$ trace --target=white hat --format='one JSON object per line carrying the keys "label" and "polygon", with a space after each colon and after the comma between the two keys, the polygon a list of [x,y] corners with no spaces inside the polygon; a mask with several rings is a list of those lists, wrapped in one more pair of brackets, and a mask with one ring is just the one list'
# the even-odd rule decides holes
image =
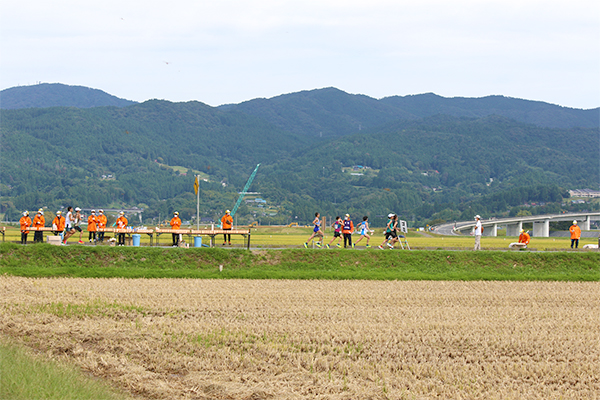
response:
{"label": "white hat", "polygon": [[56,215],[61,215],[62,214],[62,210],[61,212],[60,210],[56,212]]}
{"label": "white hat", "polygon": [[576,225],[578,223],[577,220],[574,220],[573,223],[574,224]]}
{"label": "white hat", "polygon": [[481,219],[480,215],[477,215],[473,218],[477,219]]}
{"label": "white hat", "polygon": [[345,217],[350,217],[350,215],[349,214],[345,214]]}
{"label": "white hat", "polygon": [[75,211],[81,211],[81,208],[77,207],[76,206]]}
{"label": "white hat", "polygon": [[99,211],[99,213],[103,213],[104,212],[101,208]]}
{"label": "white hat", "polygon": [[92,209],[91,212],[93,215],[95,212],[95,210]]}
{"label": "white hat", "polygon": [[176,211],[175,210],[174,215],[178,215],[180,214]]}
{"label": "white hat", "polygon": [[124,212],[122,211],[118,214],[120,215],[124,215]]}
{"label": "white hat", "polygon": [[524,229],[521,229],[520,232],[523,233],[525,232]]}
{"label": "white hat", "polygon": [[29,212],[28,211],[24,211],[23,214],[23,216],[25,216],[29,215]]}
{"label": "white hat", "polygon": [[388,218],[392,218],[395,214],[393,213],[389,213],[388,216]]}
{"label": "white hat", "polygon": [[43,209],[41,207],[38,211],[39,214],[40,212],[43,213]]}
{"label": "white hat", "polygon": [[226,213],[229,214],[230,212],[230,210],[226,210]]}

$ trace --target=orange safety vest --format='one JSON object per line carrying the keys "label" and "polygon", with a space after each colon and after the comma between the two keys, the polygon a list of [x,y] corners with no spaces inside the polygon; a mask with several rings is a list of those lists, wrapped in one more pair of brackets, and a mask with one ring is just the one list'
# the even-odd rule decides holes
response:
{"label": "orange safety vest", "polygon": [[178,217],[173,217],[170,222],[171,228],[174,229],[180,229],[182,223],[180,218]]}
{"label": "orange safety vest", "polygon": [[98,228],[105,228],[106,226],[107,221],[107,217],[103,214],[101,214],[97,216],[97,220]]}
{"label": "orange safety vest", "polygon": [[20,224],[21,232],[26,234],[30,233],[29,232],[28,228],[31,226],[32,222],[30,217],[28,216],[24,216],[20,218]]}
{"label": "orange safety vest", "polygon": [[222,228],[225,229],[231,229],[232,227],[233,221],[233,217],[232,219],[231,215],[226,214],[221,218]]}
{"label": "orange safety vest", "polygon": [[121,229],[126,228],[128,223],[127,219],[123,216],[120,216],[116,221],[117,228]]}
{"label": "orange safety vest", "polygon": [[56,225],[56,228],[58,232],[64,231],[66,221],[64,217],[60,216],[56,216],[53,221],[53,225]]}
{"label": "orange safety vest", "polygon": [[581,230],[579,226],[577,225],[572,225],[569,230],[571,234],[571,239],[580,239],[581,234]]}
{"label": "orange safety vest", "polygon": [[38,214],[37,213],[33,220],[33,226],[36,227],[44,227],[45,225],[45,219],[42,215]]}
{"label": "orange safety vest", "polygon": [[90,215],[88,218],[88,225],[87,230],[90,232],[96,232],[97,228],[96,224],[97,220],[95,215]]}
{"label": "orange safety vest", "polygon": [[520,243],[529,244],[530,240],[530,236],[528,233],[524,232],[519,237],[518,243]]}

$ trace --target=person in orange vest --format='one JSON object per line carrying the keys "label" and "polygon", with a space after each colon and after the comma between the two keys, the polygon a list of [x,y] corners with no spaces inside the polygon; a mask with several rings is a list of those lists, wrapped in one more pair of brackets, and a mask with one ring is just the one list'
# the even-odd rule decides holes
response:
{"label": "person in orange vest", "polygon": [[[128,220],[125,218],[123,210],[119,213],[119,217],[116,221],[116,225],[118,229],[126,229],[126,228],[128,224]],[[125,242],[125,233],[118,233],[118,245],[120,246],[124,246]]]}
{"label": "person in orange vest", "polygon": [[[32,226],[36,228],[40,228],[45,226],[45,219],[43,215],[43,209],[40,208],[37,213],[33,220]],[[34,243],[42,243],[43,241],[43,231],[35,231],[34,234]]]}
{"label": "person in orange vest", "polygon": [[66,219],[62,215],[62,211],[58,210],[60,211],[57,211],[56,216],[54,219],[52,223],[52,227],[54,230],[53,232],[55,236],[60,235],[62,239],[62,237],[65,229]]}
{"label": "person in orange vest", "polygon": [[581,230],[579,226],[576,224],[578,224],[577,220],[574,220],[572,225],[569,229],[571,236],[571,249],[573,249],[574,244],[577,250],[578,246],[579,240],[581,236]]}
{"label": "person in orange vest", "polygon": [[526,248],[530,241],[530,235],[523,229],[521,229],[519,238],[518,239],[518,243],[524,243]]}
{"label": "person in orange vest", "polygon": [[[173,217],[170,222],[171,228],[172,229],[180,229],[181,227],[181,219],[179,218],[179,214],[176,210]],[[174,247],[178,247],[180,241],[180,237],[181,235],[177,233],[172,233],[173,244],[171,245]]]}
{"label": "person in orange vest", "polygon": [[101,208],[97,217],[97,228],[99,228],[97,234],[99,242],[103,242],[104,238],[104,233],[106,232],[99,230],[106,228],[107,221],[107,217],[104,214],[104,212]]}
{"label": "person in orange vest", "polygon": [[[221,223],[223,231],[224,230],[231,230],[233,225],[233,219],[231,215],[230,214],[230,210],[226,210],[226,211],[225,215],[221,218]],[[224,241],[223,245],[227,244],[231,245],[231,235],[226,233],[224,235]]]}
{"label": "person in orange vest", "polygon": [[95,213],[95,210],[91,210],[90,216],[88,218],[88,224],[87,229],[89,233],[89,235],[88,239],[90,243],[96,242],[97,221],[97,217]]}
{"label": "person in orange vest", "polygon": [[29,232],[28,228],[32,225],[32,222],[28,211],[23,211],[23,215],[20,219],[21,239],[21,244],[25,245],[27,241],[27,236]]}
{"label": "person in orange vest", "polygon": [[354,231],[354,226],[349,214],[346,214],[344,220],[342,224],[342,232],[344,240],[344,249],[348,246],[352,247],[352,234]]}

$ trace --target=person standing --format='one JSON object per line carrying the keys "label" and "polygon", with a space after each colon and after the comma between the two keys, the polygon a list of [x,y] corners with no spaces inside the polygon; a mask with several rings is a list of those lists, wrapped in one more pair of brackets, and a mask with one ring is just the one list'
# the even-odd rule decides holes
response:
{"label": "person standing", "polygon": [[[233,218],[230,214],[230,210],[226,210],[225,214],[221,219],[221,223],[223,231],[224,230],[231,230],[233,225]],[[227,244],[231,245],[231,234],[225,233],[224,234],[224,241],[223,245]]]}
{"label": "person standing", "polygon": [[96,242],[97,222],[97,217],[95,213],[95,210],[91,210],[90,215],[87,220],[88,224],[87,229],[89,233],[88,239],[90,243],[94,243]]}
{"label": "person standing", "polygon": [[577,220],[574,220],[572,225],[569,229],[571,236],[571,249],[573,249],[574,244],[576,249],[578,248],[579,240],[581,236],[581,230],[578,224]]}
{"label": "person standing", "polygon": [[344,248],[347,248],[348,246],[353,247],[352,244],[352,234],[354,231],[354,226],[349,214],[346,214],[343,222],[342,231],[343,236],[344,240]]}
{"label": "person standing", "polygon": [[56,216],[54,219],[52,223],[52,227],[54,230],[53,232],[55,236],[60,235],[61,237],[61,241],[62,243],[63,231],[64,233],[66,223],[65,222],[65,217],[62,216],[62,212],[60,211],[61,210],[57,211]]}
{"label": "person standing", "polygon": [[362,221],[356,229],[360,229],[360,238],[352,245],[353,249],[362,239],[366,237],[367,241],[366,244],[366,248],[370,247],[369,243],[371,236],[369,235],[374,233],[374,231],[369,229],[368,220],[368,216],[364,216]]}
{"label": "person standing", "polygon": [[475,240],[474,251],[479,250],[481,250],[481,238],[483,231],[483,227],[481,223],[481,218],[478,214],[475,217],[476,222],[474,234],[475,236]]}
{"label": "person standing", "polygon": [[[122,210],[119,214],[119,216],[116,221],[116,225],[118,229],[126,229],[128,224],[128,220],[125,218],[124,213]],[[118,245],[120,246],[124,246],[125,242],[125,234],[124,232],[120,232],[119,234],[118,232]]]}
{"label": "person standing", "polygon": [[326,244],[326,248],[330,248],[330,246],[337,238],[338,242],[336,245],[339,249],[341,246],[340,244],[341,240],[341,236],[342,220],[340,216],[337,216],[333,224],[331,225],[334,229],[334,233],[333,237],[330,242]]}
{"label": "person standing", "polygon": [[[176,210],[173,217],[170,222],[171,228],[172,229],[177,230],[181,228],[181,219],[179,218],[179,214]],[[172,238],[173,242],[172,247],[178,247],[180,240],[180,234],[178,233],[172,233]]]}
{"label": "person standing", "polygon": [[103,242],[105,232],[102,230],[106,228],[107,221],[107,217],[104,214],[104,212],[101,208],[97,217],[98,239],[101,242]]}
{"label": "person standing", "polygon": [[[40,208],[37,213],[33,220],[32,226],[35,228],[41,228],[45,226],[45,219],[43,215],[43,209]],[[43,231],[37,231],[37,229],[34,233],[34,243],[42,243],[43,241]]]}
{"label": "person standing", "polygon": [[521,229],[519,238],[518,239],[518,243],[522,243],[525,244],[524,248],[526,248],[530,241],[530,235],[523,229]]}
{"label": "person standing", "polygon": [[27,236],[29,232],[29,228],[32,224],[31,218],[29,216],[29,212],[24,210],[23,215],[20,219],[21,240],[21,244],[26,245],[27,241]]}
{"label": "person standing", "polygon": [[315,219],[313,221],[314,226],[312,235],[309,238],[304,244],[304,248],[308,248],[308,242],[312,240],[315,236],[318,236],[319,238],[316,244],[317,247],[321,247],[321,240],[322,242],[324,236],[323,233],[320,228],[321,223],[320,218],[320,213],[316,211],[315,215]]}

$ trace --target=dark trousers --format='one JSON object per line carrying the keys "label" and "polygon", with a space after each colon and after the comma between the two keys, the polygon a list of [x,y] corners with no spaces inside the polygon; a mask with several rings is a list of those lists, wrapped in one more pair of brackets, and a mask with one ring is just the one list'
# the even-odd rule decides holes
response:
{"label": "dark trousers", "polygon": [[96,232],[94,232],[90,231],[89,234],[89,240],[97,241],[96,240]]}
{"label": "dark trousers", "polygon": [[120,245],[124,245],[125,243],[125,233],[118,233],[118,244]]}
{"label": "dark trousers", "polygon": [[21,232],[21,244],[26,244],[27,242],[27,235],[29,234]]}
{"label": "dark trousers", "polygon": [[224,234],[224,243],[229,242],[230,244],[231,240],[231,235],[229,234]]}
{"label": "dark trousers", "polygon": [[571,247],[572,249],[575,244],[575,248],[578,248],[579,239],[571,239]]}
{"label": "dark trousers", "polygon": [[104,236],[105,232],[99,232],[97,233],[98,241],[103,242],[104,238]]}
{"label": "dark trousers", "polygon": [[173,246],[177,246],[179,243],[179,234],[173,233],[172,232],[172,236]]}
{"label": "dark trousers", "polygon": [[352,234],[350,233],[343,233],[344,241],[344,247],[350,246],[351,248],[352,244]]}
{"label": "dark trousers", "polygon": [[43,241],[43,232],[41,231],[35,231],[34,234],[34,243],[42,243]]}

